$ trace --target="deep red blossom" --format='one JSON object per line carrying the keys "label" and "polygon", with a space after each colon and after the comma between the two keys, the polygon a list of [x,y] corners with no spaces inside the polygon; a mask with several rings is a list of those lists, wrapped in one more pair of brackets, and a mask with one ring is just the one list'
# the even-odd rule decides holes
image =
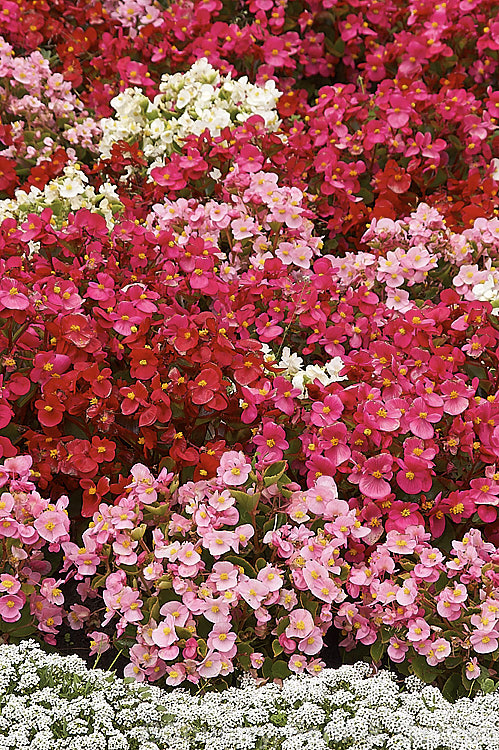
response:
{"label": "deep red blossom", "polygon": [[55,395],[49,394],[42,399],[39,399],[34,403],[38,411],[38,419],[43,426],[49,427],[53,427],[62,421],[65,408],[63,403]]}
{"label": "deep red blossom", "polygon": [[193,403],[220,411],[227,406],[227,399],[225,393],[226,382],[222,378],[222,372],[216,365],[211,365],[203,369],[193,382],[189,383],[189,389]]}

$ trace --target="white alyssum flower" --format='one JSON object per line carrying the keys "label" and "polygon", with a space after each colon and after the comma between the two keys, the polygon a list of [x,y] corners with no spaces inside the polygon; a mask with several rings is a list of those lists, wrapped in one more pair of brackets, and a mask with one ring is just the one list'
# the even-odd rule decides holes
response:
{"label": "white alyssum flower", "polygon": [[240,687],[198,696],[178,688],[168,692],[156,687],[122,680],[107,672],[88,669],[79,657],[44,653],[34,641],[23,641],[20,645],[0,645],[0,750],[183,750],[254,750],[261,747],[270,750],[473,750],[499,750],[499,692],[479,695],[472,700],[463,698],[451,705],[436,688],[426,685],[414,677],[409,677],[404,686],[399,685],[392,673],[382,671],[371,677],[369,665],[361,663],[324,671],[316,676],[294,675],[284,680],[281,687],[271,683],[260,686],[248,676],[242,677]]}

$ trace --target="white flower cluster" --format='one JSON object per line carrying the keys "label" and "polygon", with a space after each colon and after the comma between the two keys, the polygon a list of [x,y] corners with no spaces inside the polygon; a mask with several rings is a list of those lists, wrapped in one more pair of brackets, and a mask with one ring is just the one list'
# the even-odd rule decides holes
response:
{"label": "white flower cluster", "polygon": [[276,89],[274,80],[267,81],[264,87],[251,84],[245,76],[233,81],[230,75],[224,77],[203,58],[199,58],[187,72],[163,76],[159,87],[161,92],[151,102],[139,88],[128,88],[110,101],[117,114],[112,118],[103,118],[100,122],[103,134],[99,147],[101,155],[106,158],[110,157],[113,144],[120,140],[138,141],[145,156],[150,163],[150,168],[163,165],[165,156],[181,145],[182,140],[190,134],[199,135],[206,129],[214,136],[219,135],[224,127],[244,123],[251,115],[261,115],[268,130],[276,130],[280,122],[276,110],[276,103],[281,93]]}
{"label": "white flower cluster", "polygon": [[178,688],[167,693],[157,687],[125,682],[102,670],[88,670],[81,659],[44,653],[32,640],[17,645],[0,645],[0,750],[212,750],[264,750],[377,750],[499,750],[499,693],[495,692],[469,699],[463,698],[452,704],[445,700],[437,688],[426,686],[415,677],[407,678],[405,689],[398,687],[393,674],[385,671],[369,677],[369,666],[362,663],[324,671],[316,676],[294,675],[283,681],[282,686],[271,683],[260,686],[248,676],[244,678],[240,687],[198,697]]}
{"label": "white flower cluster", "polygon": [[499,316],[499,274],[497,270],[493,269],[484,281],[475,285],[472,289],[473,296],[478,300],[490,302],[492,306],[492,315]]}
{"label": "white flower cluster", "polygon": [[7,218],[14,218],[21,224],[30,213],[38,215],[47,207],[52,210],[54,224],[60,226],[67,218],[70,212],[83,208],[87,208],[102,214],[109,226],[113,224],[113,214],[122,210],[123,206],[116,192],[115,186],[107,182],[103,183],[97,192],[92,186],[88,185],[88,178],[81,169],[79,164],[75,162],[65,166],[62,175],[48,182],[42,190],[32,185],[28,193],[20,189],[15,192],[15,198],[0,201],[0,223]]}
{"label": "white flower cluster", "polygon": [[[303,369],[303,359],[298,355],[291,351],[289,347],[284,347],[282,351],[280,360],[278,366],[285,369],[280,375],[291,380],[293,387],[301,390],[300,398],[306,398],[306,383],[312,383],[317,379],[322,385],[326,386],[333,382],[343,381],[347,378],[339,374],[344,366],[342,359],[338,356],[334,357],[324,365],[308,365]],[[267,361],[275,361],[276,357],[268,345],[262,344],[262,350]]]}

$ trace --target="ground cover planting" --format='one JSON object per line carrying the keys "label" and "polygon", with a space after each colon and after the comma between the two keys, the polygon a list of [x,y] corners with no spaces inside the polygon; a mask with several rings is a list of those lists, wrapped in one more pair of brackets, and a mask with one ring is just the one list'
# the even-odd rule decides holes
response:
{"label": "ground cover planting", "polygon": [[[108,0],[104,2],[5,0],[0,14],[0,629],[5,667],[26,653],[42,666],[44,653],[24,639],[35,639],[59,663],[65,653],[82,655],[88,666],[117,668],[132,699],[159,695],[191,712],[190,696],[225,690],[237,708],[237,684],[285,702],[260,720],[248,702],[247,734],[235,718],[229,728],[158,723],[158,734],[114,737],[91,725],[81,726],[80,747],[173,747],[173,730],[181,732],[178,748],[208,747],[213,728],[231,747],[350,747],[353,734],[343,735],[320,700],[292,730],[285,690],[327,690],[338,678],[327,667],[345,662],[338,675],[361,681],[411,715],[403,732],[380,720],[366,746],[399,747],[405,731],[412,746],[455,747],[443,728],[453,700],[463,707],[462,727],[495,707],[499,649],[499,177],[498,4],[492,0],[336,1]],[[420,703],[402,692],[424,686],[443,714],[418,735]],[[50,740],[43,734],[11,740],[37,749]],[[50,741],[66,741],[67,723]]]}

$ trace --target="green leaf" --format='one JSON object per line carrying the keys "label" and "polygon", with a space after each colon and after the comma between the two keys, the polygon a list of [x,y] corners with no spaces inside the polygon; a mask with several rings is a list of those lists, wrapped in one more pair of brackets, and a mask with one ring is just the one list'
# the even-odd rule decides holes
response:
{"label": "green leaf", "polygon": [[272,649],[275,656],[279,656],[283,651],[283,648],[278,639],[274,639],[272,643]]}
{"label": "green leaf", "polygon": [[495,684],[493,680],[489,678],[487,678],[482,681],[478,680],[481,688],[485,693],[489,693],[493,691],[495,687]]}
{"label": "green leaf", "polygon": [[370,646],[370,652],[373,662],[378,663],[380,662],[385,651],[385,645],[382,640],[378,640]]}
{"label": "green leaf", "polygon": [[176,627],[175,630],[179,638],[187,640],[192,637],[192,633],[186,628],[182,627]]}
{"label": "green leaf", "polygon": [[285,630],[289,624],[289,616],[286,616],[281,620],[276,629],[276,633],[277,635],[281,635]]}
{"label": "green leaf", "polygon": [[253,649],[251,645],[249,643],[245,642],[241,642],[237,644],[237,648],[238,654],[249,654],[253,653]]}
{"label": "green leaf", "polygon": [[284,679],[290,675],[291,673],[286,662],[282,660],[278,660],[273,663],[272,670],[272,674],[274,678],[280,679]]}
{"label": "green leaf", "polygon": [[460,673],[456,672],[449,677],[446,681],[442,689],[442,693],[443,697],[452,702],[463,693],[463,685]]}
{"label": "green leaf", "polygon": [[16,407],[21,408],[30,401],[35,394],[37,387],[36,385],[32,385],[27,393],[16,400]]}
{"label": "green leaf", "polygon": [[283,475],[286,470],[287,466],[287,461],[280,461],[273,464],[266,469],[264,473],[264,478],[273,478],[274,483]]}
{"label": "green leaf", "polygon": [[118,650],[122,650],[128,652],[136,642],[132,636],[123,636],[113,641],[114,645]]}
{"label": "green leaf", "polygon": [[260,498],[260,493],[249,494],[241,491],[235,490],[231,490],[230,494],[236,501],[237,506],[239,510],[245,511],[248,513],[252,513],[256,507]]}
{"label": "green leaf", "polygon": [[265,678],[269,679],[272,675],[272,671],[273,663],[271,659],[270,658],[266,658],[263,664],[262,669],[262,673]]}
{"label": "green leaf", "polygon": [[436,670],[428,665],[426,658],[422,656],[416,655],[411,658],[411,663],[410,668],[411,672],[421,679],[423,681],[429,684],[432,683],[436,675]]}

